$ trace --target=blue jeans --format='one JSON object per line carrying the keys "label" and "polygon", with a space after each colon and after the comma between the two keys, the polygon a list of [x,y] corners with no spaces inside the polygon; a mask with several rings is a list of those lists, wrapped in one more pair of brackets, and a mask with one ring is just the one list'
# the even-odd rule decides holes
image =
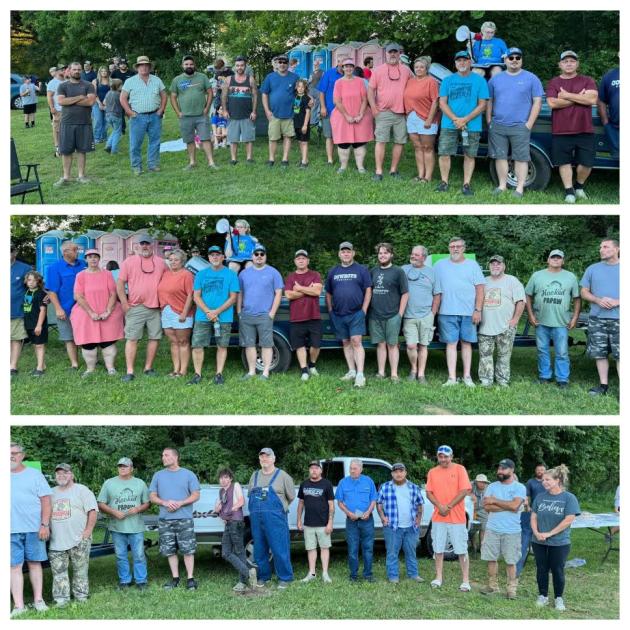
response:
{"label": "blue jeans", "polygon": [[346,519],[346,538],[348,550],[348,561],[351,579],[356,579],[358,575],[359,565],[359,547],[363,557],[363,577],[367,578],[372,576],[373,551],[374,541],[374,523],[372,515],[366,520],[361,519],[354,521]]}
{"label": "blue jeans", "polygon": [[100,109],[98,103],[95,103],[92,107],[92,111],[93,133],[95,142],[103,142],[106,138],[105,115],[105,111]]}
{"label": "blue jeans", "polygon": [[156,112],[151,114],[138,114],[129,120],[129,144],[131,165],[132,169],[142,169],[142,145],[144,140],[144,136],[148,135],[148,146],[147,165],[149,169],[154,168],[159,166],[160,158],[160,146],[162,119]]}
{"label": "blue jeans", "polygon": [[[544,379],[551,379],[554,373],[557,382],[568,382],[570,373],[570,365],[568,341],[569,332],[566,327],[551,327],[538,324],[536,328],[536,342],[538,354],[538,368],[539,378]],[[553,340],[555,357],[553,372],[551,364],[550,344]]]}
{"label": "blue jeans", "polygon": [[130,571],[127,548],[130,547],[132,556],[133,566],[133,574],[136,584],[147,583],[147,564],[144,549],[144,534],[141,532],[128,534],[116,532],[111,532],[115,550],[117,570],[120,584],[130,584],[132,581],[132,576]]}
{"label": "blue jeans", "polygon": [[611,157],[619,159],[620,154],[620,134],[619,127],[615,127],[609,122],[604,128],[610,147],[611,153]]}
{"label": "blue jeans", "polygon": [[[529,552],[530,545],[533,535],[530,522],[531,513],[521,513],[521,556],[516,565],[516,575],[519,577],[525,565]],[[526,520],[525,516],[529,517]]]}
{"label": "blue jeans", "polygon": [[122,133],[122,116],[116,116],[107,112],[106,117],[106,130],[111,127],[112,131],[108,139],[107,140],[106,147],[111,149],[111,153],[117,153],[118,146]]}
{"label": "blue jeans", "polygon": [[418,576],[418,567],[416,555],[416,551],[419,534],[418,530],[414,531],[413,527],[392,529],[391,527],[383,527],[383,533],[386,546],[386,568],[387,578],[391,580],[399,578],[399,566],[398,559],[401,548],[403,550],[408,578],[414,578]]}

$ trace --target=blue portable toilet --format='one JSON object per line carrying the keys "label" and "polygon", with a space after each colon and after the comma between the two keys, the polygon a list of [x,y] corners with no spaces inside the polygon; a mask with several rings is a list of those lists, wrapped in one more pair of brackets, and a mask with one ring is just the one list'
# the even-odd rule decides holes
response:
{"label": "blue portable toilet", "polygon": [[288,51],[289,67],[291,67],[291,59],[297,59],[298,63],[294,73],[300,78],[307,79],[310,75],[312,66],[311,65],[311,52],[315,46],[309,45],[298,45]]}
{"label": "blue portable toilet", "polygon": [[61,249],[62,242],[68,239],[68,233],[61,230],[52,230],[43,234],[36,238],[36,269],[44,278],[45,282],[47,278],[46,271],[48,267],[62,258]]}
{"label": "blue portable toilet", "polygon": [[311,53],[311,67],[308,73],[312,72],[312,65],[313,61],[317,56],[320,60],[320,69],[325,72],[332,67],[332,51],[340,45],[336,43],[328,43],[314,49]]}
{"label": "blue portable toilet", "polygon": [[105,232],[98,230],[89,230],[84,234],[78,235],[72,238],[72,241],[78,245],[79,249],[78,255],[79,259],[85,259],[85,250],[97,248],[97,239],[105,233]]}

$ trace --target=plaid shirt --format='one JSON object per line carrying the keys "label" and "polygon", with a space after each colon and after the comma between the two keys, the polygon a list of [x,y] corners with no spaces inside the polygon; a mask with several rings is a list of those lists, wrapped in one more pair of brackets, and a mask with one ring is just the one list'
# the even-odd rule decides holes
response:
{"label": "plaid shirt", "polygon": [[[389,527],[395,530],[398,528],[398,510],[394,482],[390,480],[381,486],[376,503],[382,504],[385,515],[389,520]],[[424,503],[419,486],[408,481],[406,483],[410,493],[410,498],[411,520],[413,529],[417,530],[416,520],[418,507]]]}
{"label": "plaid shirt", "polygon": [[154,75],[149,75],[149,79],[146,83],[139,75],[134,75],[126,80],[122,88],[122,90],[128,93],[128,100],[130,108],[135,112],[140,113],[148,113],[159,109],[161,102],[161,92],[165,91],[165,87],[161,79]]}

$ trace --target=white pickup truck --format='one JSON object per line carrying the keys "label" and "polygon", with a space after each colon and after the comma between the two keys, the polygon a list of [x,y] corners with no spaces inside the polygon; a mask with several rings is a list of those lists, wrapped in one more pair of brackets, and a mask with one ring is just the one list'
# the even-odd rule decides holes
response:
{"label": "white pickup truck", "polygon": [[[211,516],[218,496],[220,486],[203,484],[201,488],[200,498],[193,506],[194,526],[198,544],[211,544],[219,554],[224,525],[221,519]],[[391,480],[391,464],[381,459],[358,457],[337,457],[330,459],[321,459],[323,477],[331,481],[335,488],[340,480],[349,474],[350,460],[359,459],[363,462],[363,474],[372,478],[378,490],[384,482]],[[433,507],[427,497],[422,483],[422,496],[425,502],[421,526],[419,545],[423,545],[426,552],[432,556],[432,548],[430,532]],[[296,498],[289,507],[288,520],[292,544],[303,540],[303,534],[297,528],[297,507],[298,503],[296,486]],[[346,518],[342,511],[335,505],[333,541],[345,541],[345,531]],[[244,486],[245,502],[244,512],[246,527],[246,548],[248,557],[253,561],[253,545],[249,525],[249,515],[247,505],[247,488]],[[466,496],[465,503],[468,530],[473,524],[473,502],[470,496]],[[373,511],[375,528],[375,540],[383,540],[381,520],[376,509]],[[149,516],[144,519],[148,529],[157,529],[157,517]]]}

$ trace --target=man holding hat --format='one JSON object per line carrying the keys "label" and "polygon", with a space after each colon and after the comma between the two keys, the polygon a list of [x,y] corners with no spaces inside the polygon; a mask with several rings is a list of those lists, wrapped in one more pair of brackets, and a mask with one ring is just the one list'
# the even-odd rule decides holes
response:
{"label": "man holding hat", "polygon": [[131,382],[134,378],[134,365],[137,352],[138,342],[142,337],[146,325],[148,335],[144,371],[145,376],[155,376],[157,372],[152,368],[162,334],[161,315],[157,289],[162,276],[167,267],[164,259],[156,255],[153,250],[154,238],[145,233],[138,236],[139,250],[138,254],[129,256],[122,262],[117,282],[117,291],[125,316],[125,334],[126,342],[125,353],[127,373],[122,377],[122,382]]}
{"label": "man holding hat", "polygon": [[215,167],[212,150],[211,131],[208,115],[213,99],[213,93],[209,78],[206,74],[196,71],[194,58],[190,55],[185,55],[182,60],[183,73],[174,78],[170,86],[170,99],[171,105],[179,120],[179,126],[183,141],[186,143],[189,162],[184,170],[190,170],[196,167],[196,152],[195,135],[199,136],[210,169]]}
{"label": "man holding hat", "polygon": [[340,53],[336,55],[336,65],[326,70],[317,85],[320,103],[319,114],[322,124],[322,133],[326,141],[326,147],[327,161],[328,165],[332,165],[334,160],[334,148],[333,133],[331,125],[331,116],[335,107],[334,98],[334,87],[337,81],[342,78],[343,74],[342,65],[344,55]]}
{"label": "man holding hat", "polygon": [[337,338],[342,341],[344,354],[349,370],[340,380],[354,380],[354,387],[365,387],[364,365],[365,359],[365,351],[362,344],[362,336],[366,334],[366,316],[372,294],[372,279],[368,270],[354,261],[355,252],[352,243],[345,241],[339,245],[339,257],[341,264],[334,267],[328,273],[325,285],[326,291],[326,303]]}
{"label": "man holding hat", "polygon": [[399,583],[399,571],[398,560],[401,547],[403,551],[408,578],[420,583],[424,580],[419,576],[416,552],[423,510],[424,501],[419,486],[407,480],[407,471],[404,463],[395,463],[392,467],[391,472],[392,480],[384,483],[379,490],[376,507],[382,522],[387,554],[386,559],[386,570],[388,580],[393,583]]}
{"label": "man holding hat", "polygon": [[522,199],[530,158],[530,133],[542,107],[543,87],[538,77],[532,73],[523,69],[523,54],[520,48],[514,47],[508,49],[505,57],[506,71],[495,74],[488,83],[489,97],[486,110],[486,118],[489,132],[489,157],[494,158],[499,184],[493,193],[500,194],[507,190],[508,158],[513,159],[515,172],[517,177],[517,186],[513,193],[514,198]]}
{"label": "man holding hat", "polygon": [[[309,269],[309,255],[306,250],[301,249],[295,252],[294,261],[296,269],[286,277],[284,288],[284,292],[289,302],[290,338],[291,346],[296,349],[296,354],[301,371],[301,381],[307,381],[311,375],[317,376],[316,362],[319,355],[322,331],[321,318],[319,299],[322,289],[321,275],[317,272]],[[307,362],[307,345],[309,349]]]}
{"label": "man holding hat", "polygon": [[[580,293],[577,278],[573,273],[563,269],[565,253],[559,249],[553,249],[547,258],[547,268],[536,272],[531,276],[525,288],[528,317],[531,325],[535,326],[538,357],[538,379],[540,384],[550,384],[554,375],[559,388],[567,388],[569,384],[570,368],[569,347],[568,343],[569,331],[577,325],[581,306]],[[552,369],[550,348],[552,340],[555,354],[554,365]]]}
{"label": "man holding hat", "polygon": [[[492,386],[493,382],[502,387],[508,386],[510,381],[510,360],[518,323],[525,308],[525,292],[522,283],[514,276],[505,274],[505,259],[499,255],[493,255],[489,260],[490,275],[486,279],[484,287],[484,297],[478,334],[479,362],[479,378],[482,386],[487,387]],[[496,347],[497,355],[496,365],[492,359]]]}
{"label": "man holding hat", "polygon": [[[74,482],[72,467],[65,462],[55,467],[56,486],[52,490],[52,511],[50,533],[49,558],[52,575],[52,595],[59,607],[70,604],[71,590],[76,602],[85,602],[89,595],[89,584],[88,575],[92,534],[97,519],[98,511],[97,501],[93,493],[85,486]],[[71,589],[68,569],[71,562],[73,573]]]}
{"label": "man holding hat", "polygon": [[127,79],[122,88],[120,99],[120,103],[129,119],[130,136],[129,141],[131,167],[134,174],[139,175],[143,173],[141,152],[145,134],[148,138],[147,165],[149,171],[156,172],[160,170],[160,145],[162,121],[167,102],[167,96],[163,82],[159,77],[151,74],[153,65],[148,56],[139,56],[134,66],[138,73]]}
{"label": "man holding hat", "polygon": [[392,161],[390,167],[390,176],[394,178],[400,178],[398,167],[402,154],[404,145],[407,141],[407,131],[403,96],[406,84],[413,74],[409,67],[400,62],[400,56],[401,46],[392,42],[386,46],[386,62],[374,69],[368,84],[368,100],[375,122],[375,170],[374,181],[383,181],[383,169],[386,147],[393,135]]}
{"label": "man holding hat", "polygon": [[218,385],[224,384],[223,372],[230,342],[232,323],[234,319],[234,305],[240,290],[237,273],[224,266],[224,254],[221,247],[214,245],[208,248],[209,267],[198,272],[195,277],[193,287],[193,297],[196,305],[195,318],[191,342],[194,374],[188,384],[194,385],[200,383],[204,358],[204,347],[210,347],[213,336],[217,347],[216,358],[216,372],[213,382]]}
{"label": "man holding hat", "polygon": [[[592,106],[597,104],[598,90],[595,80],[588,76],[578,74],[579,62],[578,54],[571,50],[566,50],[560,54],[559,66],[561,73],[549,81],[546,88],[547,102],[552,110],[552,158],[555,165],[559,166],[560,175],[565,191],[565,203],[575,203],[577,199],[588,199],[584,185],[591,172],[596,152],[592,112]],[[577,163],[575,185],[573,181],[573,163]]]}
{"label": "man holding hat", "polygon": [[273,354],[273,321],[281,300],[283,285],[282,278],[278,270],[271,266],[267,265],[267,252],[265,246],[257,242],[253,251],[253,265],[248,267],[239,274],[238,278],[240,289],[237,298],[237,312],[239,316],[239,329],[240,345],[245,348],[248,367],[248,371],[243,377],[244,381],[252,378],[256,375],[257,343],[260,347],[263,366],[263,371],[259,379],[268,380]]}
{"label": "man holding hat", "polygon": [[273,555],[273,568],[278,578],[278,589],[286,589],[293,580],[293,571],[290,558],[290,535],[288,521],[289,506],[295,497],[295,488],[293,480],[285,471],[275,467],[275,453],[270,447],[260,449],[259,456],[260,470],[255,470],[248,483],[248,501],[251,529],[254,545],[254,556],[258,571],[257,587],[269,586],[272,574],[272,566],[269,559],[271,551]]}
{"label": "man holding hat", "polygon": [[518,582],[516,575],[516,565],[521,555],[521,525],[519,512],[526,498],[526,490],[524,485],[516,480],[514,473],[515,463],[510,459],[503,459],[498,463],[497,474],[497,481],[490,484],[483,500],[483,505],[488,514],[487,527],[481,550],[481,559],[488,562],[488,585],[481,589],[482,593],[488,595],[499,593],[498,578],[498,559],[502,556],[505,561],[508,581],[507,592],[507,599],[516,599]]}
{"label": "man holding hat", "polygon": [[97,498],[99,510],[109,516],[108,528],[112,535],[116,556],[116,563],[119,580],[119,589],[130,588],[132,580],[132,573],[129,565],[127,549],[131,549],[133,565],[133,576],[138,589],[143,590],[147,588],[147,564],[144,548],[144,523],[142,515],[150,506],[148,487],[144,481],[134,476],[134,468],[132,460],[124,456],[117,462],[118,476],[105,480]]}
{"label": "man holding hat", "polygon": [[465,497],[469,494],[471,487],[467,471],[464,466],[453,462],[453,449],[447,445],[440,445],[437,450],[438,465],[429,471],[425,488],[428,500],[434,505],[431,527],[431,535],[435,561],[436,577],[431,583],[431,588],[441,588],[443,581],[443,569],[444,553],[450,540],[454,553],[458,555],[462,576],[462,582],[459,588],[460,592],[471,592],[469,580],[468,534],[466,525]]}
{"label": "man holding hat", "polygon": [[317,459],[309,463],[309,478],[301,483],[298,492],[297,529],[304,532],[305,547],[308,557],[309,571],[302,582],[306,583],[316,579],[317,548],[319,544],[322,569],[322,580],[326,583],[332,582],[328,572],[331,542],[331,534],[333,530],[334,512],[334,491],[332,483],[322,477],[322,465]]}

